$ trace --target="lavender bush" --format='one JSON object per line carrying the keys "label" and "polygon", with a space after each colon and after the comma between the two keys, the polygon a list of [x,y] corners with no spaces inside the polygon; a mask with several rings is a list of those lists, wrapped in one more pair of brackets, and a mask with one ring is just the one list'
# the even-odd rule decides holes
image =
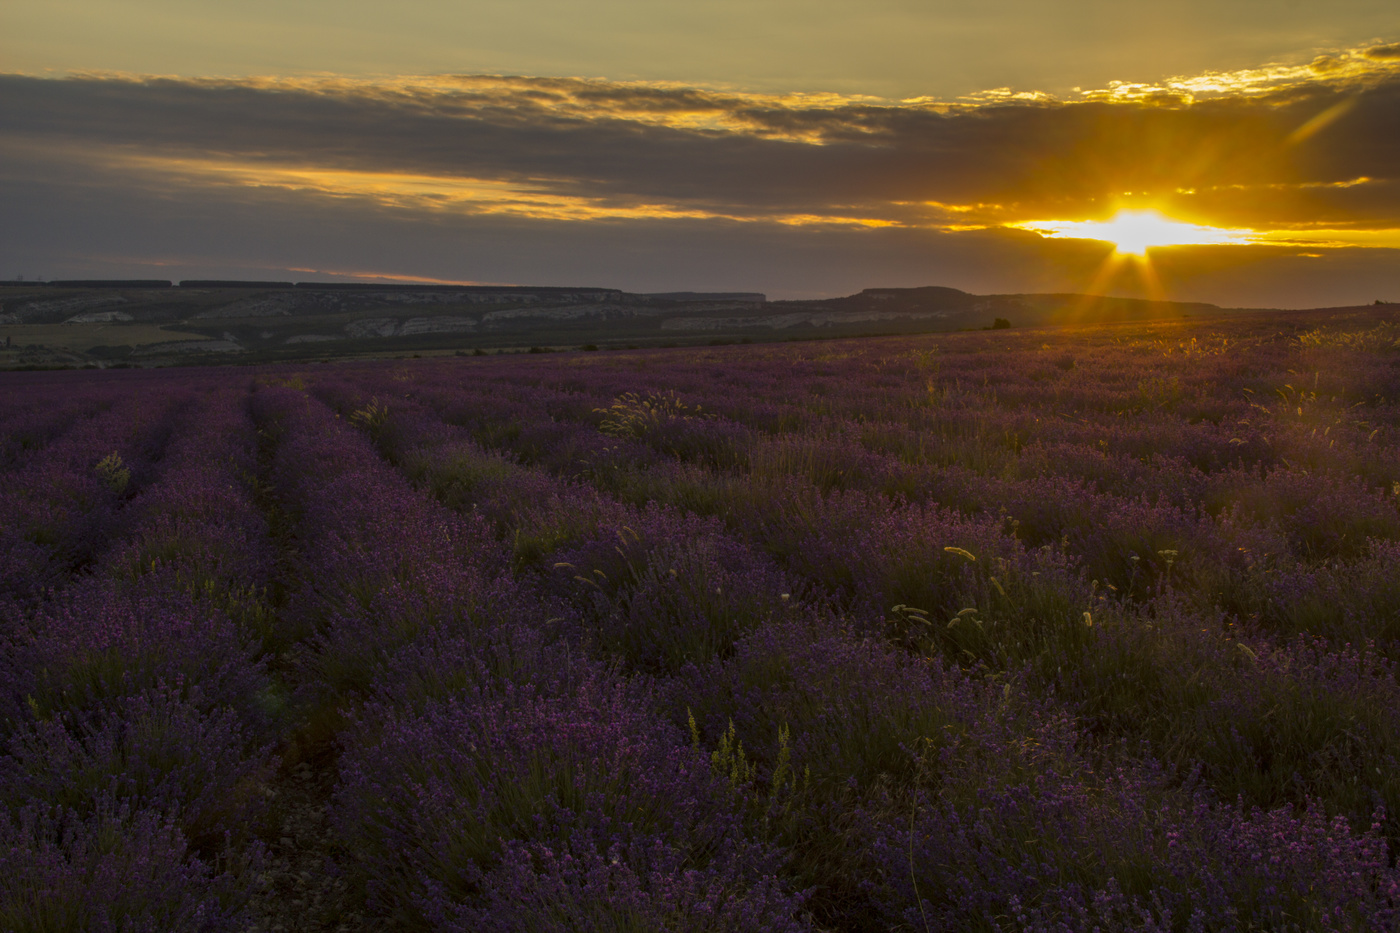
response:
{"label": "lavender bush", "polygon": [[88,930],[106,933],[184,931],[191,933],[220,933],[243,928],[241,906],[253,882],[251,873],[219,873],[202,861],[190,858],[179,830],[160,812],[107,805],[85,819],[70,811],[51,812],[43,806],[25,805],[16,812],[0,813],[0,927],[20,933],[59,930]]}
{"label": "lavender bush", "polygon": [[[770,910],[772,855],[744,841],[723,786],[705,762],[651,715],[646,693],[587,670],[580,677],[545,691],[507,684],[499,691],[466,690],[413,716],[378,707],[362,722],[343,763],[336,820],[359,857],[373,904],[413,922],[456,916],[459,923],[479,910],[499,919],[550,909],[537,902],[558,897],[564,910],[594,911],[595,924],[621,904],[583,903],[588,897],[568,875],[533,880],[522,857],[539,845],[542,858],[555,850],[579,860],[585,874],[603,857],[626,866],[619,871],[642,909],[677,910],[686,894],[666,890],[671,871],[683,864],[739,887],[718,899],[723,902],[751,896]],[[779,896],[775,900],[793,909],[799,901]]]}
{"label": "lavender bush", "polygon": [[317,922],[450,930],[1367,930],[1396,928],[1400,741],[1396,563],[1400,529],[1400,391],[1391,308],[1367,311],[679,350],[360,362],[321,368],[0,375],[0,733],[0,929],[218,930],[264,923],[309,884],[322,896]]}

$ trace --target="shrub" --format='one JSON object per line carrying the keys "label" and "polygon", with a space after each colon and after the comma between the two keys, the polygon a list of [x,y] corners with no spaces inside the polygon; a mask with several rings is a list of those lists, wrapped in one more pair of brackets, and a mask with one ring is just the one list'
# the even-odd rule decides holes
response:
{"label": "shrub", "polygon": [[[346,748],[334,821],[367,881],[372,905],[420,926],[434,916],[453,916],[460,909],[528,913],[532,903],[562,879],[541,878],[539,885],[502,891],[491,879],[521,873],[520,854],[537,846],[589,860],[589,852],[625,858],[623,872],[646,880],[668,860],[705,872],[710,865],[723,874],[731,859],[739,858],[737,872],[762,890],[767,857],[744,842],[728,809],[725,791],[676,733],[652,717],[645,693],[588,673],[552,695],[510,685],[498,690],[462,692],[415,715],[373,706]],[[648,863],[659,853],[662,865]],[[501,899],[517,902],[503,909]]]}
{"label": "shrub", "polygon": [[247,922],[241,910],[252,884],[253,871],[218,875],[206,864],[189,856],[180,831],[160,812],[105,805],[85,819],[69,812],[30,804],[13,813],[0,811],[0,928],[25,933],[45,933],[56,930],[87,930],[105,933],[180,931],[215,933],[243,929]]}

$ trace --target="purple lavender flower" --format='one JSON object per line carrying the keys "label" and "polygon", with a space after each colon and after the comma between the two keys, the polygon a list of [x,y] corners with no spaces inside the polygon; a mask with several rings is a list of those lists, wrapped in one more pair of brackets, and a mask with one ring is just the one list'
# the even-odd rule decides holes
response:
{"label": "purple lavender flower", "polygon": [[40,805],[27,805],[13,813],[0,810],[0,928],[20,930],[82,929],[111,933],[161,933],[172,930],[211,933],[243,928],[242,908],[254,874],[217,874],[201,860],[190,858],[180,831],[162,813],[106,804],[87,818],[60,809],[55,811]]}

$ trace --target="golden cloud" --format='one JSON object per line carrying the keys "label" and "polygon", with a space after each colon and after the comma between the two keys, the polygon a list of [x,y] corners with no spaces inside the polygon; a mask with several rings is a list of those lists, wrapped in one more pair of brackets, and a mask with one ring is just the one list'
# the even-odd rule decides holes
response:
{"label": "golden cloud", "polygon": [[90,73],[60,80],[0,75],[0,147],[27,154],[28,170],[77,184],[102,173],[173,191],[210,187],[279,190],[335,200],[353,199],[427,217],[446,213],[571,222],[716,220],[789,226],[895,227],[939,231],[1103,221],[1121,209],[1155,209],[1178,220],[1220,229],[1248,229],[1256,242],[1392,245],[1400,220],[1400,57],[1395,44],[1330,52],[1311,61],[1080,90],[1069,100],[1004,87],[952,101],[823,94],[758,94],[723,87],[497,75],[201,79]]}

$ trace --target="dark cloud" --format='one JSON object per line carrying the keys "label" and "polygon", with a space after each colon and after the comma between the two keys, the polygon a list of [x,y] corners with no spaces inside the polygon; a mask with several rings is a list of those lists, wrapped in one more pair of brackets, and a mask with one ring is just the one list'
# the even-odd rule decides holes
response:
{"label": "dark cloud", "polygon": [[[1313,81],[1258,96],[1225,97],[1196,103],[1008,102],[945,109],[845,101],[811,105],[683,88],[672,89],[559,79],[455,79],[426,85],[276,84],[98,78],[48,80],[14,76],[0,77],[0,122],[7,138],[100,152],[299,166],[311,170],[406,173],[512,182],[563,195],[625,203],[643,201],[758,215],[770,212],[822,213],[844,207],[876,216],[891,202],[934,201],[958,205],[1001,204],[1013,214],[1092,210],[1102,200],[1129,191],[1161,196],[1182,188],[1339,182],[1362,176],[1388,181],[1400,175],[1400,74],[1361,87]],[[1352,111],[1296,145],[1289,134],[1343,99],[1353,102]]]}
{"label": "dark cloud", "polygon": [[[1151,203],[1225,226],[1400,229],[1400,74],[1386,46],[1338,57],[1322,72],[1302,66],[1289,80],[1221,87],[1208,94],[1175,87],[1095,92],[1073,101],[1008,97],[948,104],[827,97],[781,97],[574,79],[468,76],[364,82],[333,80],[224,81],[89,76],[57,80],[0,75],[0,183],[6,219],[0,255],[32,265],[28,274],[116,272],[121,263],[170,261],[191,274],[238,275],[240,269],[318,268],[491,281],[588,282],[641,289],[684,287],[762,288],[789,295],[843,292],[870,284],[948,284],[980,291],[1082,288],[1103,256],[1103,244],[1049,240],[1017,230],[967,230],[1028,220],[1102,215],[1118,203]],[[1394,252],[1374,249],[1361,259],[1300,257],[1300,248],[1273,248],[1238,266],[1241,246],[1179,254],[1163,276],[1184,297],[1244,304],[1283,303],[1278,290],[1363,297],[1394,279]],[[857,229],[854,220],[889,224],[889,230]],[[478,197],[468,191],[476,181],[496,186]],[[1355,282],[1337,285],[1343,267]]]}

